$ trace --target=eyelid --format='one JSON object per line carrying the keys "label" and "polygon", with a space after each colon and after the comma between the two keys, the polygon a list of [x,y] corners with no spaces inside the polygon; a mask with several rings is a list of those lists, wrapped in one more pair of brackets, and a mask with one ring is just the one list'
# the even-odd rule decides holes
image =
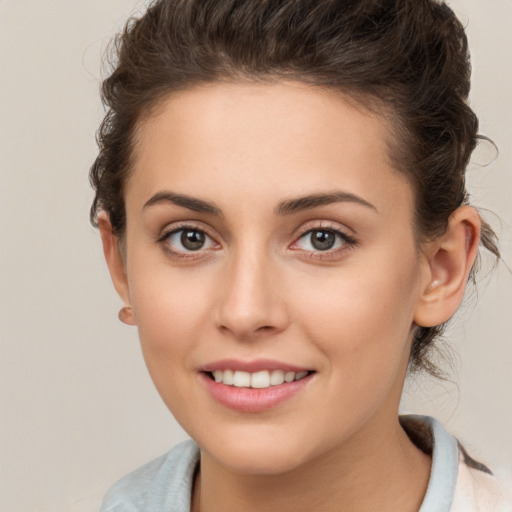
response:
{"label": "eyelid", "polygon": [[[357,243],[354,239],[338,229],[330,228],[316,228],[318,229],[313,228],[306,231],[300,236],[295,240],[294,244],[309,234],[314,232],[323,231],[328,231],[333,233],[338,236],[346,243],[351,245]],[[326,253],[335,251],[338,249],[332,249],[323,251],[319,249],[313,252],[322,252]]]}
{"label": "eyelid", "polygon": [[165,240],[169,235],[178,231],[187,229],[191,230],[195,230],[203,232],[211,238],[215,240],[215,236],[212,235],[208,227],[204,226],[203,224],[196,221],[178,221],[173,223],[166,225],[160,232],[156,240],[157,242],[161,242]]}
{"label": "eyelid", "polygon": [[[157,243],[163,246],[164,250],[174,256],[185,258],[197,258],[205,255],[203,254],[216,249],[220,246],[216,236],[212,234],[210,229],[204,225],[195,221],[179,221],[170,224],[165,227],[158,236],[156,240]],[[165,242],[171,235],[180,231],[185,231],[187,230],[195,230],[203,233],[213,242],[214,246],[213,248],[199,249],[196,251],[183,251],[175,248]]]}
{"label": "eyelid", "polygon": [[[311,258],[319,259],[333,257],[345,252],[355,247],[358,243],[357,239],[347,233],[348,229],[343,229],[338,223],[334,223],[331,221],[320,220],[318,221],[312,221],[300,227],[297,234],[294,236],[294,240],[290,246],[290,249],[299,252],[299,251]],[[303,237],[313,232],[322,230],[327,231],[331,231],[341,238],[344,242],[341,247],[330,249],[324,251],[320,250],[306,250],[294,247]]]}
{"label": "eyelid", "polygon": [[[323,220],[309,221],[294,232],[293,238],[293,242],[287,247],[294,251],[301,252],[309,257],[317,259],[335,257],[353,248],[358,244],[358,240],[353,236],[348,234],[347,231],[354,232],[349,228],[345,228],[336,222]],[[222,247],[218,240],[218,235],[212,233],[212,230],[201,222],[189,220],[182,220],[166,225],[161,231],[156,240],[158,244],[162,245],[164,250],[173,256],[184,258],[198,258],[205,255],[205,253],[217,250]],[[201,231],[213,242],[214,247],[192,251],[182,251],[171,246],[166,241],[172,234],[186,229]],[[294,247],[298,241],[309,233],[323,230],[333,232],[345,242],[342,246],[334,249],[323,250],[305,250],[300,248]]]}
{"label": "eyelid", "polygon": [[303,224],[294,232],[293,237],[295,241],[310,232],[315,231],[322,231],[320,230],[332,231],[340,234],[343,238],[352,243],[357,243],[358,241],[353,230],[348,227],[344,226],[337,222],[319,219],[319,220],[310,221]]}

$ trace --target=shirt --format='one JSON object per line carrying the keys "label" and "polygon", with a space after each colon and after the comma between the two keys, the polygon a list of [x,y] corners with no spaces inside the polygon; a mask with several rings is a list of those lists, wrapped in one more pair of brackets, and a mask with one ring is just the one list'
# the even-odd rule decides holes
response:
{"label": "shirt", "polygon": [[[400,417],[401,424],[411,439],[420,449],[432,455],[432,464],[429,485],[419,512],[512,512],[512,501],[511,482],[507,483],[493,474],[488,468],[472,459],[454,437],[450,435],[438,421],[430,417],[409,415]],[[167,453],[141,467],[123,478],[108,491],[102,505],[101,512],[190,512],[192,487],[200,456],[199,448],[193,441],[189,440],[179,444]]]}

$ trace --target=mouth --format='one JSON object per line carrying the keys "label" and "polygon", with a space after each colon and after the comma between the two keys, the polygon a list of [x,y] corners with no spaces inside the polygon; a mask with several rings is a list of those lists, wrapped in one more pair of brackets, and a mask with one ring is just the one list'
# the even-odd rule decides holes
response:
{"label": "mouth", "polygon": [[238,388],[242,388],[265,389],[302,380],[315,372],[313,371],[289,371],[280,369],[266,370],[262,370],[254,372],[227,369],[223,370],[206,371],[205,373],[209,378],[217,383]]}
{"label": "mouth", "polygon": [[234,360],[225,360],[213,363],[201,368],[199,373],[205,387],[216,402],[230,409],[244,413],[258,413],[270,410],[291,399],[297,395],[302,396],[310,386],[317,372],[309,369],[268,360],[260,360],[249,362]]}

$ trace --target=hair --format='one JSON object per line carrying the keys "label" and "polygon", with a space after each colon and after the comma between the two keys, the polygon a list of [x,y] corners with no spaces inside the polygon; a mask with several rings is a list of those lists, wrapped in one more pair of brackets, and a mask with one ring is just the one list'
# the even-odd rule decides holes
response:
{"label": "hair", "polygon": [[[373,108],[391,119],[394,143],[390,155],[398,170],[410,180],[415,196],[416,233],[422,238],[433,239],[444,232],[450,215],[459,207],[469,203],[465,182],[466,167],[479,139],[477,117],[468,104],[471,68],[467,40],[463,26],[446,3],[434,0],[158,0],[151,3],[141,18],[129,20],[124,29],[113,41],[114,64],[112,73],[102,83],[102,99],[107,111],[97,135],[99,154],[90,171],[90,181],[96,193],[91,209],[91,221],[96,227],[98,211],[108,212],[115,236],[123,238],[126,222],[123,191],[130,174],[137,127],[170,93],[203,84],[223,82],[292,80],[339,92],[368,108]],[[410,371],[425,370],[434,375],[441,375],[430,355],[435,339],[443,332],[444,325],[416,328],[410,358]],[[483,222],[480,243],[499,259],[496,235],[487,223]]]}

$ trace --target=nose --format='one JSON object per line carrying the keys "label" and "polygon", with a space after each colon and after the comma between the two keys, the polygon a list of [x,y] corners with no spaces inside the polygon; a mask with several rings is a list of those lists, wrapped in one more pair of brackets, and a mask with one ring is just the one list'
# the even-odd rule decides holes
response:
{"label": "nose", "polygon": [[219,289],[220,299],[217,305],[217,325],[223,331],[240,340],[250,340],[265,334],[270,335],[283,331],[287,326],[289,322],[284,290],[279,276],[279,271],[265,254],[253,255],[242,254],[226,262],[226,266]]}

